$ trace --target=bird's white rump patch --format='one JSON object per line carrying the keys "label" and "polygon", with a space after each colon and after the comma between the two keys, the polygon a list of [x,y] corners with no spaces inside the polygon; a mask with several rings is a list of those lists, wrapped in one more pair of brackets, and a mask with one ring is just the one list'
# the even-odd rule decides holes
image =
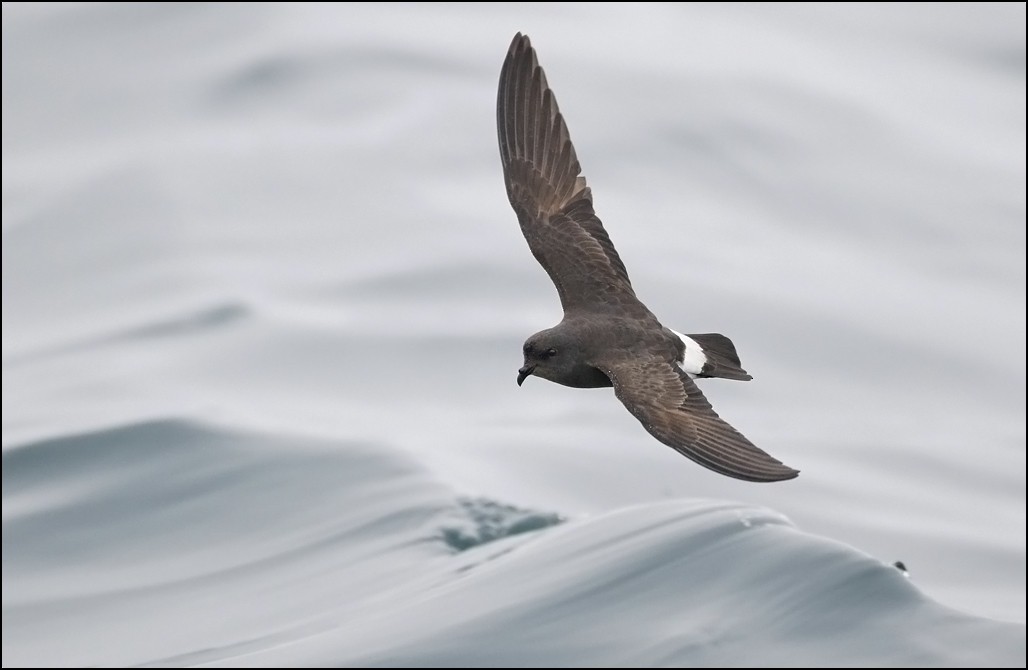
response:
{"label": "bird's white rump patch", "polygon": [[701,346],[694,340],[688,336],[672,329],[673,333],[679,337],[685,346],[685,351],[683,359],[679,363],[680,367],[693,378],[700,374],[708,359]]}

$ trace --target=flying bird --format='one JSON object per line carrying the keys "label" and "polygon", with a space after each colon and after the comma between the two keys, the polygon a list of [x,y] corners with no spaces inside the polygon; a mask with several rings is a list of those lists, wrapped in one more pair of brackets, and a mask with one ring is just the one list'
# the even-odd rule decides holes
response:
{"label": "flying bird", "polygon": [[581,169],[564,120],[528,37],[518,33],[511,43],[500,74],[497,103],[498,140],[507,193],[531,251],[555,285],[565,315],[559,324],[530,336],[523,346],[524,362],[516,377],[519,387],[531,375],[574,388],[613,387],[615,395],[656,439],[713,471],[746,481],[767,482],[794,479],[799,472],[767,454],[718,416],[693,379],[698,378],[752,379],[742,367],[732,341],[721,334],[682,334],[665,327],[636,296],[625,267],[594,209],[591,192]]}

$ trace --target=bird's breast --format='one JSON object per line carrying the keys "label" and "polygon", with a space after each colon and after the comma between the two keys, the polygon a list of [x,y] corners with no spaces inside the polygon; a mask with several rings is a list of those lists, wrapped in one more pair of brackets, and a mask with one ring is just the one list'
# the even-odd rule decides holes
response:
{"label": "bird's breast", "polygon": [[583,364],[576,367],[571,374],[565,376],[559,383],[570,387],[579,388],[596,388],[611,387],[612,383],[608,376],[598,369],[589,365]]}

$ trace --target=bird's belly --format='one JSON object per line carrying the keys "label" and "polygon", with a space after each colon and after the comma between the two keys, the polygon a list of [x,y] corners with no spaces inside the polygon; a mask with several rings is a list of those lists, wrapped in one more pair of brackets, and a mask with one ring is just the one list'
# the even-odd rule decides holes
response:
{"label": "bird's belly", "polygon": [[589,366],[582,366],[571,375],[559,382],[564,385],[576,388],[594,388],[611,387],[612,383],[607,375],[596,368]]}

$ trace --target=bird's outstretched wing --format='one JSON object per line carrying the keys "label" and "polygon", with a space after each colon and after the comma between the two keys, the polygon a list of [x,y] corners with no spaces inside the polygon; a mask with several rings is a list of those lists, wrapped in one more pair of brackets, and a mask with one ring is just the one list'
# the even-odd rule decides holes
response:
{"label": "bird's outstretched wing", "polygon": [[555,285],[565,313],[577,311],[614,311],[629,316],[650,316],[649,312],[636,298],[625,267],[593,209],[591,192],[583,176],[565,123],[528,37],[519,33],[513,39],[500,74],[497,104],[498,139],[508,196],[532,253],[547,272]]}
{"label": "bird's outstretched wing", "polygon": [[767,482],[791,479],[800,474],[758,448],[715,413],[708,401],[688,375],[674,364],[656,357],[634,359],[627,357],[593,363],[610,377],[617,397],[654,437],[699,464],[722,474],[747,481]]}

